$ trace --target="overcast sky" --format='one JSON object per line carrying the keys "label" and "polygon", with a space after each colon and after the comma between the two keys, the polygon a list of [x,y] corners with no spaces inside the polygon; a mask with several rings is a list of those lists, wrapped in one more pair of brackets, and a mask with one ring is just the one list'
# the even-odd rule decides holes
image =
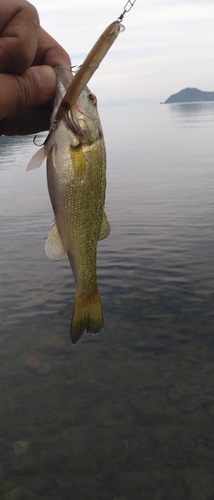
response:
{"label": "overcast sky", "polygon": [[[148,99],[159,101],[164,101],[172,94],[186,87],[196,87],[201,90],[214,91],[214,0],[136,0],[133,8],[125,16],[123,22],[127,30],[120,34],[91,80],[89,86],[103,104],[114,102],[121,99],[125,102]],[[69,53],[73,64],[81,64],[89,51],[104,29],[122,13],[125,1],[117,0],[40,0],[31,0],[39,12],[41,24]]]}

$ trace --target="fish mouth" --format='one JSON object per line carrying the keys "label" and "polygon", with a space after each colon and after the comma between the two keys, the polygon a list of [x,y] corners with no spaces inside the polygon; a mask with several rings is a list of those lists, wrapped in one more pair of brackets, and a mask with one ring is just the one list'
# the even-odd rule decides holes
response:
{"label": "fish mouth", "polygon": [[[75,139],[74,142],[79,142],[79,144],[91,144],[95,141],[103,136],[102,130],[98,115],[95,110],[96,109],[96,102],[92,104],[91,97],[89,96],[93,95],[90,91],[87,86],[83,90],[75,102],[70,106],[69,102],[64,100],[64,96],[72,83],[74,76],[73,72],[61,66],[56,66],[55,71],[58,79],[56,96],[55,99],[53,116],[54,115],[55,117],[60,105],[64,107],[65,113],[62,119],[68,130]],[[93,109],[94,105],[95,109]]]}
{"label": "fish mouth", "polygon": [[[94,119],[84,111],[78,107],[76,102],[64,117],[67,126],[70,130],[81,143],[90,145],[96,140],[103,137],[102,130],[98,124],[96,119]],[[94,134],[93,132],[98,126],[98,133]],[[82,122],[82,126],[81,126],[79,122]]]}
{"label": "fish mouth", "polygon": [[88,143],[88,141],[89,139],[85,133],[77,123],[75,120],[74,115],[72,111],[72,109],[71,108],[65,116],[65,118],[66,124],[69,129],[76,137],[82,143]]}

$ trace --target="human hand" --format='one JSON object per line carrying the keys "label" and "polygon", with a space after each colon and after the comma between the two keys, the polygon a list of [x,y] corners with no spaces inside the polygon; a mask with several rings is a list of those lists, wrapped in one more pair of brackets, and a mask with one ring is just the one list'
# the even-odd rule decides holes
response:
{"label": "human hand", "polygon": [[63,48],[46,32],[40,27],[38,15],[35,7],[25,0],[0,0],[0,7],[0,128],[0,134],[9,135],[35,133],[49,128],[50,115],[52,110],[51,100],[54,98],[56,83],[56,75],[52,67],[59,65],[70,67],[70,58]]}

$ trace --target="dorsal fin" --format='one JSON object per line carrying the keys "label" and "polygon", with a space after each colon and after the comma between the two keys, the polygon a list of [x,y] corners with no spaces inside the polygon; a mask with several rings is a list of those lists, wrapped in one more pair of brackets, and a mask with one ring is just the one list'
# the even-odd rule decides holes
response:
{"label": "dorsal fin", "polygon": [[99,239],[99,241],[104,239],[109,235],[110,231],[110,225],[107,219],[107,217],[104,210],[103,211],[101,225]]}

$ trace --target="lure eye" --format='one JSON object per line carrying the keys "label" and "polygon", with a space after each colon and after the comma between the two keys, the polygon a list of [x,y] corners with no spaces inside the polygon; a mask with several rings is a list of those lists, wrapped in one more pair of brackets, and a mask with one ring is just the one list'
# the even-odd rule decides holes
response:
{"label": "lure eye", "polygon": [[89,94],[89,98],[92,104],[95,105],[97,102],[96,96],[94,94],[90,93]]}

